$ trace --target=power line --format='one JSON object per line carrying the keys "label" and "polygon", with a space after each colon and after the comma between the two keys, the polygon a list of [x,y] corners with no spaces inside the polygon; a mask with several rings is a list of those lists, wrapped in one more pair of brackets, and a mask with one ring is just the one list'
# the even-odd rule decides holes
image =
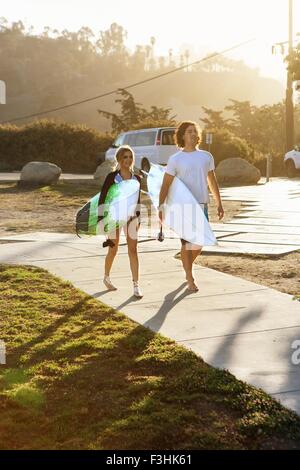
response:
{"label": "power line", "polygon": [[[0,121],[0,124],[12,123],[20,120],[27,119],[39,116],[69,108],[78,105],[96,100],[105,97],[112,95],[116,93],[121,89],[127,90],[132,88],[155,80],[171,74],[186,68],[186,63],[185,65],[175,68],[171,70],[140,81],[129,85],[125,87],[120,87],[111,91],[89,98],[54,108],[44,111],[27,115],[21,116],[8,120],[4,121]],[[255,38],[252,38],[229,48],[212,54],[196,61],[192,62],[189,66],[197,65],[198,64],[209,60],[220,55],[224,54],[241,47],[255,40]]]}

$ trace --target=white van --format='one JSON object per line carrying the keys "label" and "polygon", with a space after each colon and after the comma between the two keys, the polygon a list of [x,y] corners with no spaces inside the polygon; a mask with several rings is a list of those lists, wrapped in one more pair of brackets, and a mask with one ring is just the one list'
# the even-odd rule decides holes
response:
{"label": "white van", "polygon": [[114,159],[115,153],[117,148],[122,145],[129,145],[134,150],[135,156],[135,164],[136,168],[141,169],[147,172],[150,170],[150,163],[156,163],[162,165],[166,165],[170,156],[178,150],[174,142],[175,127],[171,128],[152,128],[129,131],[119,134],[111,148],[108,149],[105,154],[105,160],[110,160]]}

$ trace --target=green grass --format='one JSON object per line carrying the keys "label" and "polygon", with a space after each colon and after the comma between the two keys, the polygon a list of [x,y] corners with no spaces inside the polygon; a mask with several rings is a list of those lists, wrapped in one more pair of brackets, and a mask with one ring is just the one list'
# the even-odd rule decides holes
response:
{"label": "green grass", "polygon": [[8,364],[0,366],[0,449],[219,449],[300,448],[300,419],[263,392],[235,379],[230,373],[210,367],[194,354],[173,342],[138,325],[118,312],[38,268],[1,265],[0,270],[0,323],[1,331],[0,338],[6,342]]}

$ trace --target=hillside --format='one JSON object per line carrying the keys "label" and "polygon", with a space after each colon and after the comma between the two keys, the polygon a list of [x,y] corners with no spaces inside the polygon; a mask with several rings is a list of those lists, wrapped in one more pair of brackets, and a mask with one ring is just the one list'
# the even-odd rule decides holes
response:
{"label": "hillside", "polygon": [[[121,26],[114,24],[96,40],[92,41],[91,33],[88,28],[82,28],[76,33],[65,31],[50,35],[48,28],[42,36],[34,36],[24,29],[22,22],[15,23],[9,28],[0,22],[0,57],[1,65],[0,78],[6,82],[7,90],[7,104],[0,109],[0,121],[10,120],[16,117],[43,111],[55,107],[59,107],[77,101],[82,100],[167,72],[180,65],[180,60],[156,57],[148,46],[136,46],[136,50],[130,54],[124,42],[125,32]],[[195,66],[190,66],[188,71],[180,71],[131,89],[137,101],[148,107],[152,105],[172,108],[178,119],[186,118],[200,120],[202,106],[222,110],[230,98],[242,101],[247,100],[256,105],[272,104],[281,101],[284,97],[284,89],[280,82],[267,78],[261,77],[256,69],[251,69],[242,62],[229,59],[221,55]],[[100,130],[109,130],[109,122],[97,113],[98,108],[116,112],[119,108],[114,102],[117,96],[113,95],[47,115],[47,117],[69,122],[82,123]],[[23,125],[27,120],[21,120],[16,125]]]}

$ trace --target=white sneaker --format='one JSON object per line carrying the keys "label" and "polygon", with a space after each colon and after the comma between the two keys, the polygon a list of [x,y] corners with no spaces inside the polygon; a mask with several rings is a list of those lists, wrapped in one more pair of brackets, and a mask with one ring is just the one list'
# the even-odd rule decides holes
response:
{"label": "white sneaker", "polygon": [[141,299],[143,296],[142,292],[141,292],[137,281],[134,281],[133,284],[134,292],[134,296],[139,299]]}
{"label": "white sneaker", "polygon": [[113,291],[118,289],[112,284],[112,283],[109,276],[104,276],[103,281],[104,285],[106,286],[108,290],[112,290]]}

